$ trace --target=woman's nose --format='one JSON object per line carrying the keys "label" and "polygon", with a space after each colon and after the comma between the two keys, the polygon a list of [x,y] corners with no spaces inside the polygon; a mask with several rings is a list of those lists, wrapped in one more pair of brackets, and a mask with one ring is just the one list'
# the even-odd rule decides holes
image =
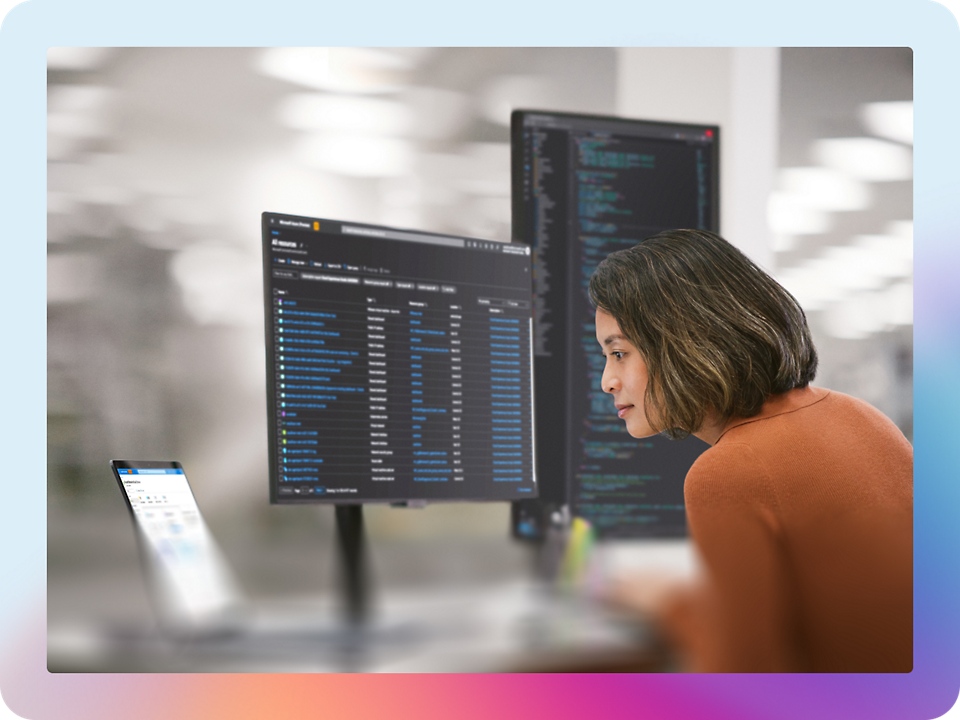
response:
{"label": "woman's nose", "polygon": [[601,382],[602,390],[607,393],[614,393],[619,386],[619,381],[611,370],[606,367],[601,378]]}

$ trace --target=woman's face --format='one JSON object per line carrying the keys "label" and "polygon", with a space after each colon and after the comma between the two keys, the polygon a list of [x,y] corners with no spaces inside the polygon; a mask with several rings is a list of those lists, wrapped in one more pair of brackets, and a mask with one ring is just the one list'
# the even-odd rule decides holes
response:
{"label": "woman's face", "polygon": [[601,381],[603,391],[611,394],[620,418],[625,421],[627,432],[635,438],[643,438],[657,434],[657,430],[653,429],[647,419],[644,402],[648,380],[647,366],[640,353],[623,335],[615,319],[603,310],[597,309],[596,314],[596,335],[606,361]]}

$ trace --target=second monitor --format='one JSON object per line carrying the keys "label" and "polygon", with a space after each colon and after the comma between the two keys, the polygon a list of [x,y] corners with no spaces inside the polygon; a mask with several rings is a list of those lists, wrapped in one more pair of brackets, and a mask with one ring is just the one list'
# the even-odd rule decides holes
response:
{"label": "second monitor", "polygon": [[558,509],[568,506],[571,513],[589,520],[601,537],[645,538],[685,536],[686,529],[682,482],[691,464],[707,446],[695,438],[675,442],[660,436],[639,440],[628,436],[610,398],[599,388],[604,361],[594,335],[594,310],[587,294],[588,279],[599,262],[611,252],[631,246],[660,231],[675,228],[719,229],[719,128],[715,126],[657,122],[519,109],[513,113],[511,130],[513,223],[514,240],[528,244],[533,249],[537,436],[538,448],[559,448],[558,452],[538,453],[539,501],[513,503],[513,531],[519,538],[540,539],[552,515],[562,516]]}

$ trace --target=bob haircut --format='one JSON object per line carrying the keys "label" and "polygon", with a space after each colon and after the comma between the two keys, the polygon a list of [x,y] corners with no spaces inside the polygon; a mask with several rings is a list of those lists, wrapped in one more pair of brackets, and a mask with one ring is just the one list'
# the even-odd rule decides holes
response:
{"label": "bob haircut", "polygon": [[646,362],[649,377],[644,403],[650,425],[672,438],[681,439],[701,428],[709,411],[715,413],[720,421],[757,415],[768,396],[807,386],[815,376],[818,360],[804,313],[795,298],[733,245],[712,232],[684,229],[661,232],[628,249],[613,252],[599,264],[589,281],[589,294],[594,305],[612,316]]}

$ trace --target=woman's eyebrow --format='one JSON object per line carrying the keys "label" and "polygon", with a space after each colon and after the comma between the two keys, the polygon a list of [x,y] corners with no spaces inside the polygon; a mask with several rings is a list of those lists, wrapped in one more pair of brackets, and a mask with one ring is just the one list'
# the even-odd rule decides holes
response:
{"label": "woman's eyebrow", "polygon": [[613,334],[604,339],[601,344],[606,345],[610,344],[616,340],[622,340],[623,336],[619,334]]}

